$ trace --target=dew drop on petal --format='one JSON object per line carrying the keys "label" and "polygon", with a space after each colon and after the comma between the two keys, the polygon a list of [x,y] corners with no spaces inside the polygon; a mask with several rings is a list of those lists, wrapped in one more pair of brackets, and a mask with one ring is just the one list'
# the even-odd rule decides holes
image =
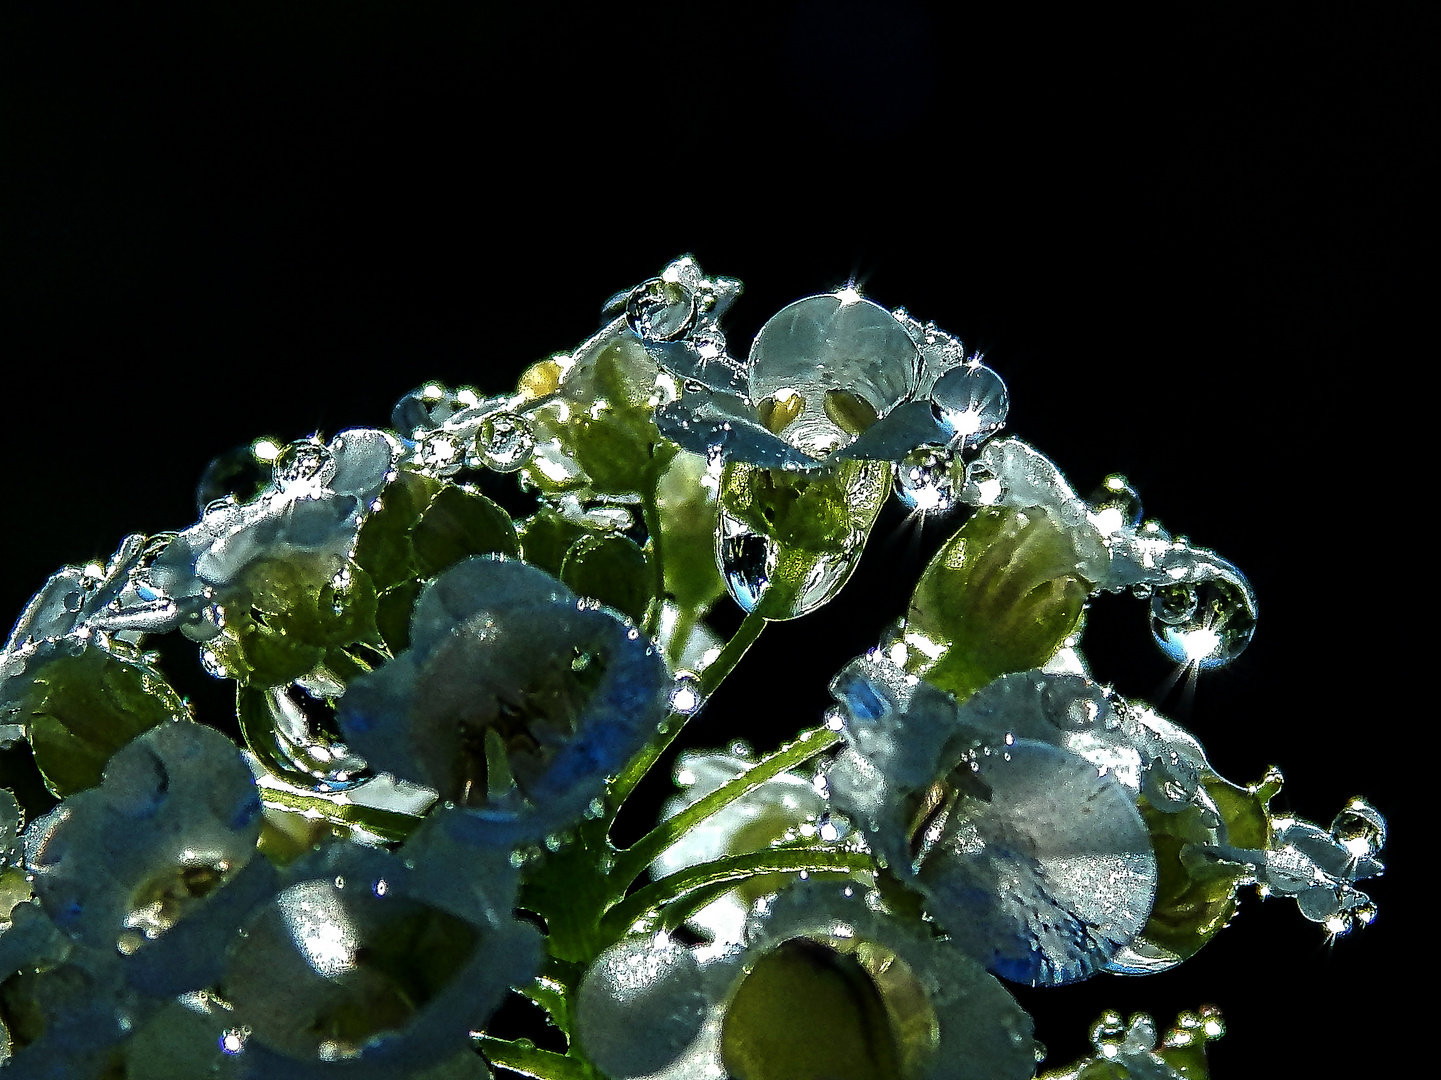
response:
{"label": "dew drop on petal", "polygon": [[487,417],[481,424],[476,437],[476,452],[486,467],[498,472],[512,472],[524,466],[531,459],[535,443],[533,427],[526,417],[508,412],[500,412]]}
{"label": "dew drop on petal", "polygon": [[943,513],[951,509],[957,498],[956,468],[953,456],[946,448],[938,446],[922,446],[911,451],[902,458],[896,467],[894,483],[897,496],[908,508],[925,513]]}
{"label": "dew drop on petal", "polygon": [[1009,407],[1008,392],[1002,379],[990,368],[978,362],[969,362],[944,373],[931,391],[931,398],[940,420],[951,430],[953,442],[963,448],[974,447],[1001,428],[1005,423]]}

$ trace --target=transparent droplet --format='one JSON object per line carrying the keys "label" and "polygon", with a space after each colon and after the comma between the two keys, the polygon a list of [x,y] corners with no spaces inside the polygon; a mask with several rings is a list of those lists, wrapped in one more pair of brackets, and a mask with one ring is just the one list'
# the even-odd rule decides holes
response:
{"label": "transparent droplet", "polygon": [[392,424],[401,434],[409,438],[415,438],[419,432],[437,427],[457,413],[476,404],[480,396],[473,391],[464,387],[454,391],[440,383],[428,383],[405,395],[396,404],[391,413]]}
{"label": "transparent droplet", "polygon": [[850,429],[865,425],[873,417],[882,417],[913,394],[919,379],[920,356],[913,341],[889,311],[851,291],[813,296],[789,304],[765,323],[750,348],[748,391],[752,403],[771,398],[783,400],[797,394],[804,406],[784,427],[785,442],[812,455],[822,455],[851,442],[857,432]]}
{"label": "transparent droplet", "polygon": [[1163,652],[1176,662],[1205,669],[1229,664],[1246,648],[1255,632],[1256,620],[1254,607],[1246,590],[1236,583],[1218,577],[1199,582],[1157,587],[1152,598],[1152,633]]}
{"label": "transparent droplet", "polygon": [[498,472],[511,472],[524,466],[531,456],[534,448],[534,433],[530,421],[523,416],[507,412],[501,412],[492,415],[482,422],[476,438],[476,452],[487,467]]}
{"label": "transparent droplet", "polygon": [[625,312],[627,321],[632,330],[644,340],[667,341],[680,337],[689,327],[696,316],[696,303],[694,293],[682,283],[661,278],[652,278],[633,289],[626,301]]}
{"label": "transparent droplet", "polygon": [[212,459],[203,472],[197,486],[195,495],[197,511],[203,515],[206,508],[220,500],[229,498],[239,502],[247,501],[268,485],[272,475],[272,463],[258,458],[253,445],[234,448]]}
{"label": "transparent droplet", "polygon": [[351,752],[341,740],[334,707],[325,696],[311,693],[299,685],[268,689],[263,695],[270,719],[271,742],[281,765],[293,780],[328,791],[344,790],[369,779],[371,775],[363,758]]}
{"label": "transparent droplet", "polygon": [[688,716],[698,711],[703,702],[700,679],[690,672],[682,672],[676,676],[674,686],[670,695],[670,707],[673,712]]}
{"label": "transparent droplet", "polygon": [[971,361],[947,372],[937,381],[931,392],[931,399],[938,418],[952,433],[953,444],[962,450],[976,446],[1002,427],[1006,420],[1009,407],[1008,392],[1002,379],[993,370],[977,361]]}
{"label": "transparent droplet", "polygon": [[1333,819],[1329,832],[1354,860],[1374,857],[1386,845],[1387,825],[1385,819],[1375,807],[1362,797],[1354,797]]}
{"label": "transparent droplet", "polygon": [[[781,545],[721,509],[717,551],[722,577],[731,596],[746,612],[752,611],[772,587],[781,558]],[[765,613],[768,618],[780,620],[800,617],[828,602],[846,582],[860,560],[863,544],[856,542],[834,551],[805,552],[811,561],[800,581],[788,581],[784,586],[790,594],[783,605],[772,601]]]}
{"label": "transparent droplet", "polygon": [[777,563],[778,551],[777,545],[767,537],[752,530],[742,522],[722,512],[718,554],[720,570],[730,595],[742,609],[748,612],[754,609],[768,587]]}
{"label": "transparent droplet", "polygon": [[699,1035],[708,1010],[701,970],[691,951],[663,936],[627,938],[603,952],[587,971],[578,988],[575,1002],[577,1033],[587,1056],[609,1076],[624,1078],[645,1076],[671,1065]]}
{"label": "transparent droplet", "polygon": [[909,508],[925,513],[943,513],[951,509],[957,499],[957,488],[954,458],[950,451],[941,446],[921,446],[902,457],[895,471],[894,488],[899,499]]}
{"label": "transparent droplet", "polygon": [[414,454],[415,461],[424,471],[434,476],[445,477],[458,472],[464,463],[465,454],[458,434],[447,430],[438,430],[420,435]]}
{"label": "transparent droplet", "polygon": [[1097,526],[1102,533],[1108,535],[1119,531],[1136,529],[1142,522],[1142,507],[1140,496],[1123,475],[1112,474],[1107,476],[1088,501]]}
{"label": "transparent droplet", "polygon": [[1199,603],[1197,587],[1189,582],[1172,585],[1165,585],[1155,588],[1151,597],[1152,614],[1154,619],[1169,626],[1183,624],[1193,619]]}
{"label": "transparent droplet", "polygon": [[307,485],[323,483],[323,474],[334,465],[331,453],[325,445],[315,440],[301,440],[289,444],[283,448],[274,463],[273,475],[276,485],[282,490],[298,485]]}

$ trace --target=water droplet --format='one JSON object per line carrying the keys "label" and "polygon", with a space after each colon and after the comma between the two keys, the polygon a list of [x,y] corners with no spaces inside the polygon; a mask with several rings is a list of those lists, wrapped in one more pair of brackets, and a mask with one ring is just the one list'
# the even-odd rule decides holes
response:
{"label": "water droplet", "polygon": [[931,392],[931,399],[938,418],[952,433],[952,443],[960,449],[968,449],[979,444],[1003,426],[1009,410],[1009,397],[1003,380],[993,370],[977,361],[970,361],[947,372],[938,379]]}
{"label": "water droplet", "polygon": [[414,439],[422,431],[437,427],[461,410],[473,406],[479,399],[475,391],[464,388],[453,391],[439,383],[429,383],[401,397],[393,408],[391,416],[393,426],[404,436]]}
{"label": "water droplet", "polygon": [[696,317],[695,295],[687,286],[678,281],[670,281],[663,278],[652,278],[633,289],[626,301],[625,312],[627,322],[633,331],[644,340],[666,341],[681,337],[690,326]]}
{"label": "water droplet", "polygon": [[219,1040],[220,1049],[229,1055],[235,1055],[241,1053],[245,1047],[246,1040],[249,1034],[249,1029],[231,1028],[222,1033]]}
{"label": "water droplet", "polygon": [[414,460],[425,472],[438,477],[452,476],[463,466],[465,454],[458,436],[453,432],[441,429],[421,435],[415,449]]}
{"label": "water droplet", "polygon": [[269,689],[251,698],[262,699],[267,715],[258,728],[268,735],[264,749],[273,752],[270,761],[290,782],[331,791],[346,790],[370,778],[370,773],[364,759],[350,751],[342,740],[333,705],[318,684],[307,683],[316,693],[299,684]]}
{"label": "water droplet", "polygon": [[274,482],[283,491],[293,486],[308,485],[320,485],[324,483],[326,472],[334,470],[334,462],[328,447],[315,440],[301,440],[288,444],[276,458],[273,471]]}
{"label": "water droplet", "polygon": [[1205,669],[1229,664],[1246,648],[1255,632],[1256,620],[1254,607],[1246,589],[1231,581],[1218,577],[1197,582],[1157,587],[1152,598],[1152,632],[1163,652],[1176,662]]}
{"label": "water droplet", "polygon": [[1359,796],[1351,799],[1332,821],[1329,832],[1354,860],[1374,857],[1385,846],[1387,834],[1387,824],[1380,812],[1368,801]]}
{"label": "water droplet", "polygon": [[1131,486],[1125,477],[1119,474],[1111,474],[1106,477],[1088,501],[1098,529],[1105,535],[1137,528],[1142,522],[1142,506],[1139,494]]}
{"label": "water droplet", "polygon": [[675,683],[670,696],[670,707],[672,712],[684,715],[692,715],[700,708],[702,701],[700,680],[691,672],[682,672],[676,676]]}
{"label": "water droplet", "polygon": [[482,423],[476,437],[476,451],[487,468],[497,472],[511,472],[523,467],[532,455],[534,447],[534,433],[530,421],[523,416],[507,412],[500,412],[487,417]]}
{"label": "water droplet", "polygon": [[950,451],[941,446],[922,446],[913,450],[902,458],[895,471],[894,488],[898,497],[906,506],[924,513],[944,513],[954,506],[958,492],[955,461]]}
{"label": "water droplet", "polygon": [[785,442],[815,456],[850,443],[857,430],[910,398],[919,381],[920,356],[915,343],[887,309],[856,295],[823,294],[797,300],[769,319],[756,336],[749,354],[748,396],[754,402],[798,396],[804,407],[785,425]]}
{"label": "water droplet", "polygon": [[247,501],[268,485],[272,475],[272,460],[262,460],[256,451],[257,444],[232,449],[212,459],[203,472],[197,486],[195,495],[197,510],[203,514],[208,507],[220,500],[230,498],[242,502]]}
{"label": "water droplet", "polygon": [[[768,536],[756,532],[722,508],[719,514],[717,554],[722,577],[732,598],[747,612],[753,611],[772,586],[782,557],[780,545]],[[856,542],[834,551],[806,551],[811,563],[798,581],[787,582],[786,587],[794,592],[786,604],[768,603],[765,613],[769,619],[788,619],[803,616],[828,602],[846,582],[860,559],[863,543]]]}

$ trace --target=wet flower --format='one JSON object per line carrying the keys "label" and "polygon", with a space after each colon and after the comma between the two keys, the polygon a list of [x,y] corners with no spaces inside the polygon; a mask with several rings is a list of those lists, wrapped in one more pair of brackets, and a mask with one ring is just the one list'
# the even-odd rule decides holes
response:
{"label": "wet flower", "polygon": [[535,839],[574,820],[666,715],[671,681],[658,652],[622,617],[592,601],[584,601],[542,570],[513,560],[481,556],[458,563],[423,588],[411,618],[411,648],[350,684],[336,713],[347,744],[376,768],[435,789],[441,798],[523,826]]}
{"label": "wet flower", "polygon": [[[689,314],[707,284],[687,258],[632,292],[632,303],[648,308],[650,318],[632,318],[632,326],[659,365],[685,381],[686,394],[656,410],[659,431],[687,450],[770,468],[813,470],[828,458],[897,461],[919,447],[970,449],[995,432],[1004,422],[1009,403],[1003,382],[976,357],[966,358],[960,342],[929,324],[920,324],[903,311],[891,312],[850,289],[803,298],[785,307],[760,329],[744,365],[729,357],[712,312]],[[693,273],[675,270],[686,263]]]}
{"label": "wet flower", "polygon": [[376,429],[353,429],[338,433],[327,445],[310,439],[290,444],[278,454],[269,488],[249,502],[222,501],[207,508],[198,523],[174,536],[144,574],[139,587],[142,599],[169,598],[191,617],[183,629],[199,641],[217,635],[220,629],[193,617],[209,597],[240,580],[246,568],[261,561],[301,558],[321,565],[320,576],[323,581],[339,570],[353,545],[359,524],[385,483],[397,451],[393,438]]}
{"label": "wet flower", "polygon": [[[577,1016],[583,1048],[596,1047],[612,1075],[669,1080],[734,1077],[738,1080],[814,1080],[835,1076],[921,1080],[1018,1080],[1031,1077],[1036,1062],[1031,1020],[998,983],[952,943],[933,936],[926,924],[890,915],[876,895],[856,885],[805,880],[786,889],[750,917],[743,947],[699,963],[670,940],[626,939],[600,956],[583,981]],[[617,1042],[610,1033],[658,1024],[669,1036],[662,1047],[635,1048]]]}
{"label": "wet flower", "polygon": [[1084,979],[1105,965],[1144,926],[1156,892],[1157,862],[1134,796],[1113,774],[1053,740],[1024,737],[1012,729],[973,725],[965,707],[874,653],[852,662],[831,684],[840,707],[830,715],[851,745],[827,774],[836,804],[856,820],[894,873],[924,896],[929,911],[959,945],[995,973],[1024,984],[1056,985]]}
{"label": "wet flower", "polygon": [[329,844],[288,869],[283,889],[251,911],[225,953],[216,995],[227,1004],[215,1021],[243,1034],[234,1049],[243,1077],[321,1078],[338,1075],[377,1080],[413,1075],[468,1049],[471,1031],[484,1025],[510,986],[522,984],[536,973],[540,955],[538,931],[511,916],[518,880],[505,848],[474,843],[453,829],[456,815],[442,812],[432,817],[395,855],[346,843]]}
{"label": "wet flower", "polygon": [[253,777],[236,748],[223,734],[197,723],[180,721],[158,725],[111,757],[100,786],[70,796],[26,831],[26,866],[35,874],[35,891],[47,913],[68,936],[89,946],[133,955],[168,933],[253,857],[261,825],[259,800]]}

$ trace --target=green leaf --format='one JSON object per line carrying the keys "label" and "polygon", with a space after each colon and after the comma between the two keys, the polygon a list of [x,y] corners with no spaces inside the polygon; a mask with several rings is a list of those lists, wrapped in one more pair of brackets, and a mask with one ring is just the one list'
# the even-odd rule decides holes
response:
{"label": "green leaf", "polygon": [[708,465],[704,456],[687,452],[678,452],[662,475],[656,489],[656,505],[659,524],[665,590],[682,609],[702,613],[726,590],[716,564],[715,544],[718,510],[717,486],[714,481],[705,482]]}
{"label": "green leaf", "polygon": [[544,508],[518,524],[523,560],[542,569],[559,578],[567,552],[579,538],[591,534],[589,530],[568,520],[549,508]]}
{"label": "green leaf", "polygon": [[422,585],[418,579],[411,579],[387,590],[378,597],[376,619],[378,631],[392,656],[396,656],[408,647],[411,615]]}
{"label": "green leaf", "polygon": [[579,595],[595,599],[627,616],[638,626],[644,622],[647,610],[652,600],[651,575],[645,554],[635,542],[622,535],[612,534],[601,536],[585,536],[578,540],[566,555],[560,576],[562,581]]}
{"label": "green leaf", "polygon": [[1078,627],[1091,587],[1078,571],[1080,559],[1069,531],[1044,508],[977,510],[941,549],[925,569],[913,593],[907,619],[907,638],[916,633],[928,640],[927,647],[910,649],[906,668],[962,700],[1002,674],[1030,669],[1046,663]]}
{"label": "green leaf", "polygon": [[475,555],[495,553],[518,558],[520,549],[514,526],[505,511],[484,495],[456,486],[446,486],[440,490],[425,509],[410,536],[416,559],[423,576],[434,576],[462,559]]}
{"label": "green leaf", "polygon": [[381,508],[366,518],[357,535],[354,560],[371,576],[377,590],[383,590],[415,576],[417,571],[410,533],[441,486],[440,482],[402,468],[396,478],[384,487],[380,494]]}
{"label": "green leaf", "polygon": [[161,722],[190,718],[184,702],[158,671],[143,663],[120,658],[98,646],[86,646],[77,654],[58,652],[34,663],[34,670],[25,672],[23,686],[16,695],[15,718],[28,727],[35,762],[50,791],[59,798],[97,785],[112,754],[138,736]]}

